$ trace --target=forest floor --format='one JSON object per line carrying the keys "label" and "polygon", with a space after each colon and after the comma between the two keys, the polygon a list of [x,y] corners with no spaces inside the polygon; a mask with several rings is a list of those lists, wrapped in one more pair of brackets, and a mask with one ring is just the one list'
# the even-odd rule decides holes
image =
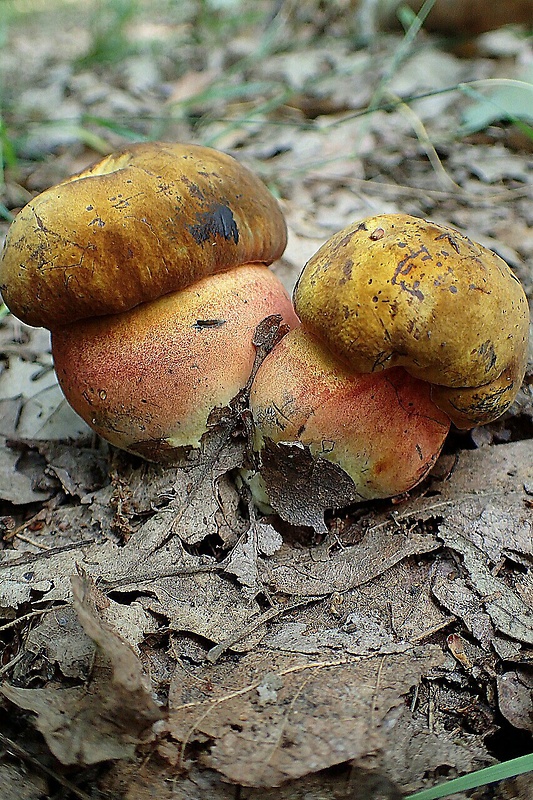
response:
{"label": "forest floor", "polygon": [[[0,326],[0,798],[105,800],[397,798],[452,777],[531,752],[533,663],[533,351],[518,399],[502,419],[481,429],[451,434],[431,476],[407,496],[330,511],[316,529],[289,524],[255,509],[235,476],[243,460],[244,442],[221,433],[191,466],[190,460],[166,467],[150,465],[98,441],[64,402],[53,373],[48,333],[3,314]],[[533,299],[533,42],[522,27],[500,29],[467,41],[451,41],[425,31],[368,32],[363,38],[350,2],[111,2],[3,3],[0,25],[0,139],[3,165],[0,234],[6,234],[11,217],[38,192],[130,142],[155,139],[209,145],[229,153],[256,172],[279,199],[290,231],[286,253],[273,268],[290,290],[305,262],[330,236],[359,218],[399,211],[455,227],[505,258]],[[528,798],[529,775],[455,796],[459,799]]]}

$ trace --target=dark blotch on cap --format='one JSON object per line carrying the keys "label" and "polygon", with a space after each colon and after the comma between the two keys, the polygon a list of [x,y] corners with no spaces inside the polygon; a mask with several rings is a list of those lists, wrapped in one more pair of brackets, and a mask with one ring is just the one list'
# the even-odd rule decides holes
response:
{"label": "dark blotch on cap", "polygon": [[239,234],[237,224],[229,207],[216,203],[206,212],[197,213],[196,218],[198,224],[189,226],[188,229],[197,244],[202,244],[221,235],[225,240],[233,239],[236,245],[239,240]]}

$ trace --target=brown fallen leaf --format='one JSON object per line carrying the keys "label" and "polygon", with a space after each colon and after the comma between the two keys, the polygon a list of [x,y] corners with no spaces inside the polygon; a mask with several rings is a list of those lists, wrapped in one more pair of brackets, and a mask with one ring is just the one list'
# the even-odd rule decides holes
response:
{"label": "brown fallen leaf", "polygon": [[431,589],[434,596],[443,607],[462,620],[466,627],[481,644],[484,649],[490,649],[490,643],[494,638],[495,632],[488,614],[483,609],[479,601],[479,596],[468,587],[466,581],[462,578],[452,569],[451,565],[442,563],[435,574]]}
{"label": "brown fallen leaf", "polygon": [[18,505],[23,505],[45,500],[51,496],[51,491],[36,489],[35,485],[37,479],[42,473],[42,464],[34,464],[32,469],[30,463],[24,470],[19,463],[21,459],[21,453],[7,447],[5,438],[0,437],[0,499]]}
{"label": "brown fallen leaf", "polygon": [[230,781],[247,786],[278,786],[289,780],[353,759],[360,759],[380,751],[385,745],[388,720],[397,719],[405,705],[404,696],[426,671],[443,662],[440,648],[433,647],[422,652],[413,648],[406,654],[360,659],[346,656],[339,659],[319,660],[301,656],[297,657],[263,651],[245,657],[228,673],[228,665],[215,666],[210,672],[210,690],[200,684],[179,665],[172,681],[169,703],[169,731],[173,738],[182,743],[182,755],[189,741],[211,742],[209,748],[200,751],[201,764],[220,772]]}
{"label": "brown fallen leaf", "polygon": [[[369,529],[362,541],[362,546],[378,528],[385,542],[418,524],[430,522],[436,533],[420,536],[431,541],[435,537],[459,558],[461,566],[460,577],[465,578],[474,594],[469,597],[467,628],[473,624],[472,614],[476,612],[479,625],[485,613],[497,632],[528,645],[533,644],[533,608],[525,599],[526,593],[519,593],[505,577],[506,570],[518,564],[517,581],[527,571],[533,552],[533,518],[527,504],[527,487],[533,482],[533,464],[530,441],[526,440],[476,450],[460,452],[455,470],[446,481],[432,481],[431,496],[409,499],[396,509],[393,520],[385,518]],[[454,613],[465,614],[456,598],[453,607]],[[445,587],[438,583],[436,592],[444,597]],[[451,586],[447,586],[448,601],[451,609]],[[377,553],[387,552],[381,544]]]}
{"label": "brown fallen leaf", "polygon": [[235,575],[242,587],[244,596],[250,599],[255,598],[264,588],[260,579],[257,562],[258,555],[271,555],[281,548],[283,539],[271,524],[253,519],[245,536],[240,539],[230,553],[224,564],[225,572]]}
{"label": "brown fallen leaf", "polygon": [[[190,458],[181,462],[174,471],[174,485],[170,488],[174,497],[173,506],[175,510],[172,526],[172,533],[188,544],[196,544],[211,535],[219,535],[223,538],[228,536],[225,516],[218,489],[218,485],[230,470],[240,467],[243,462],[243,442],[231,436],[226,426],[219,430],[213,430],[203,443],[202,453],[191,453]],[[239,497],[234,485],[225,484],[224,502],[230,511],[230,517],[237,518],[236,509],[239,502]]]}
{"label": "brown fallen leaf", "polygon": [[402,793],[394,783],[371,769],[358,768],[348,764],[291,781],[280,787],[270,788],[236,787],[221,779],[220,775],[211,770],[198,768],[191,764],[186,773],[177,776],[171,767],[161,759],[152,759],[142,764],[115,764],[107,780],[101,784],[102,791],[107,791],[114,797],[117,790],[123,791],[123,787],[128,786],[123,800],[207,800],[233,800],[240,795],[243,800],[401,800]]}
{"label": "brown fallen leaf", "polygon": [[[86,681],[90,674],[94,657],[94,642],[84,630],[75,608],[71,605],[62,605],[54,608],[44,615],[42,622],[31,629],[28,636],[26,646],[28,651],[36,656],[45,656],[48,662],[56,664],[66,677],[77,678]],[[125,605],[108,598],[100,610],[103,622],[111,627],[138,655],[140,645],[148,635],[157,629],[156,620],[135,601]]]}
{"label": "brown fallen leaf", "polygon": [[108,625],[102,621],[100,609],[107,605],[107,599],[96,589],[91,581],[80,575],[72,578],[74,606],[85,631],[97,646],[91,676],[86,686],[65,688],[52,684],[40,689],[25,689],[4,684],[0,690],[11,702],[36,714],[35,726],[43,734],[50,749],[61,763],[84,765],[112,759],[132,757],[139,742],[146,738],[153,723],[161,717],[161,712],[152,697],[150,684],[143,672],[138,658],[130,646]]}
{"label": "brown fallen leaf", "polygon": [[324,509],[345,507],[361,499],[350,477],[341,468],[326,459],[315,459],[307,448],[300,444],[274,443],[267,438],[261,454],[261,473],[272,508],[285,520],[294,525],[312,527],[319,533],[327,533],[327,528],[324,521]]}
{"label": "brown fallen leaf", "polygon": [[432,534],[423,535],[396,529],[392,532],[389,525],[377,525],[369,529],[360,543],[332,553],[329,542],[322,548],[311,548],[303,551],[285,547],[268,560],[261,560],[261,579],[271,588],[292,595],[325,595],[337,591],[341,592],[367,583],[410,556],[435,551],[440,545]]}
{"label": "brown fallen leaf", "polygon": [[518,668],[514,670],[508,670],[497,677],[498,704],[501,712],[514,727],[533,733],[533,681],[531,672],[525,669]]}

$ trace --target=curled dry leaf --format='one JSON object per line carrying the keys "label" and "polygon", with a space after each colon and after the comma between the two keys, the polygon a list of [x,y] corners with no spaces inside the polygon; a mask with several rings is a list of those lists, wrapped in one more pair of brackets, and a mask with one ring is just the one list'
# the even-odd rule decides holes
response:
{"label": "curled dry leaf", "polygon": [[467,628],[486,651],[490,648],[490,644],[496,635],[489,616],[483,609],[478,595],[468,587],[465,580],[457,575],[449,564],[441,564],[435,573],[431,588],[432,593],[441,606],[462,620]]}
{"label": "curled dry leaf", "polygon": [[257,559],[259,555],[273,555],[282,545],[282,537],[271,524],[252,522],[246,536],[238,542],[232,550],[224,566],[225,572],[235,575],[243,588],[244,595],[252,599],[263,590],[258,570]]}
{"label": "curled dry leaf", "polygon": [[310,527],[323,534],[327,531],[324,519],[324,508],[342,508],[360,499],[352,481],[341,468],[325,459],[316,460],[311,454],[308,448],[298,444],[289,444],[283,443],[276,446],[267,439],[262,454],[262,473],[267,479],[269,499],[274,510],[283,518],[292,524]]}
{"label": "curled dry leaf", "polygon": [[35,477],[41,474],[42,464],[34,471],[23,468],[19,464],[21,453],[6,447],[6,438],[0,437],[0,498],[15,505],[24,505],[46,500],[50,497],[51,492],[34,488]]}
{"label": "curled dry leaf", "polygon": [[[36,656],[44,655],[51,664],[56,663],[65,677],[86,679],[91,670],[94,656],[94,641],[87,635],[73,606],[66,605],[57,607],[50,613],[45,615],[43,621],[30,631],[27,643],[27,649]],[[145,611],[139,603],[134,601],[126,605],[107,598],[105,603],[99,609],[103,622],[112,628],[138,654],[140,645],[148,634],[156,630],[155,622],[149,613]]]}

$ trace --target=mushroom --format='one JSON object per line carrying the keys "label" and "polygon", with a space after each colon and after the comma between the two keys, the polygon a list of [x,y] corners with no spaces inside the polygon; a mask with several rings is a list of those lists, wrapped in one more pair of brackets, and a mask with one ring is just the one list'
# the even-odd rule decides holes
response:
{"label": "mushroom", "polygon": [[354,483],[354,497],[365,499],[392,496],[409,490],[427,474],[441,450],[451,422],[463,430],[489,422],[501,415],[516,396],[525,372],[529,319],[527,300],[518,279],[497,255],[452,229],[405,214],[375,216],[354,224],[332,237],[307,263],[294,290],[294,305],[302,326],[290,332],[267,357],[256,374],[250,397],[258,450],[262,451],[266,443],[307,445],[314,459],[328,459],[347,473]]}
{"label": "mushroom", "polygon": [[248,383],[256,351],[252,342],[255,328],[265,317],[278,313],[288,325],[298,324],[290,300],[280,281],[266,266],[282,255],[286,242],[286,227],[279,205],[259,179],[229,156],[208,148],[175,144],[151,143],[132,145],[37,196],[18,215],[10,228],[0,268],[0,289],[10,310],[27,324],[48,327],[52,332],[52,351],[60,385],[68,401],[93,429],[117,446],[155,460],[168,457],[169,448],[198,445],[214,409],[225,406]]}

